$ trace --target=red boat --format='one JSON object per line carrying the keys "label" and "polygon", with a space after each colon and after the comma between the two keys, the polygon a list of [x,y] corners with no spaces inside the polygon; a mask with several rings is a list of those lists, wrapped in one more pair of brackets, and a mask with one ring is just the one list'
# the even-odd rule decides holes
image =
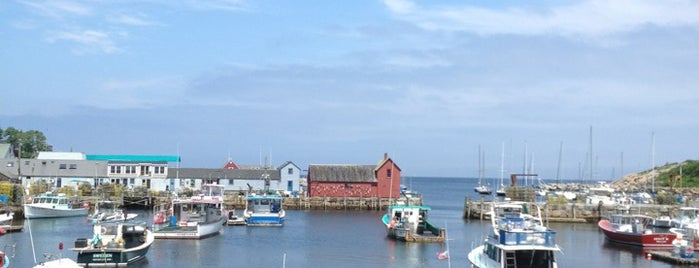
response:
{"label": "red boat", "polygon": [[608,219],[602,219],[598,224],[609,241],[651,248],[673,248],[673,242],[677,235],[669,232],[658,233],[654,233],[652,228],[648,228],[653,218],[643,215],[621,214],[608,216]]}

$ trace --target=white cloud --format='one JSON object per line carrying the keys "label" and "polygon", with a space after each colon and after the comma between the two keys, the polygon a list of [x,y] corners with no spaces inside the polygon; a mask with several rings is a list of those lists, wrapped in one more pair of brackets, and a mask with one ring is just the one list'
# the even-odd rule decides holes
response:
{"label": "white cloud", "polygon": [[148,26],[161,25],[161,23],[149,20],[146,16],[141,14],[137,15],[133,15],[119,14],[120,15],[108,16],[107,21],[114,24],[118,24],[130,26]]}
{"label": "white cloud", "polygon": [[[384,3],[398,18],[412,23],[424,29],[440,31],[461,31],[487,35],[492,34],[507,34],[532,35],[555,34],[565,36],[576,36],[593,37],[619,33],[630,32],[649,25],[662,26],[672,26],[695,25],[699,24],[699,2],[682,0],[658,1],[636,1],[630,0],[610,1],[598,0],[580,1],[570,5],[549,7],[543,10],[510,7],[500,8],[493,8],[469,6],[462,6],[418,7],[406,0],[388,0]],[[406,6],[411,8],[402,8]]]}
{"label": "white cloud", "polygon": [[102,53],[111,54],[120,52],[122,50],[116,46],[108,33],[94,30],[84,30],[78,31],[71,32],[67,31],[57,32],[47,39],[51,43],[62,40],[74,42],[80,45],[78,48],[73,49],[73,52],[77,54],[96,53]]}
{"label": "white cloud", "polygon": [[23,1],[19,2],[27,6],[31,8],[31,9],[44,16],[55,18],[61,18],[72,15],[83,16],[89,15],[93,12],[91,9],[74,1],[62,1],[59,0],[55,1]]}

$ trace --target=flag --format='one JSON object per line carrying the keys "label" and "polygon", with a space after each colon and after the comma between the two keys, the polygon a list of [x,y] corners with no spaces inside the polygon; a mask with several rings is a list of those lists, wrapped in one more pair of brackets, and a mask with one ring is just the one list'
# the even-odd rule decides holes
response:
{"label": "flag", "polygon": [[449,254],[447,249],[446,251],[442,252],[438,252],[437,254],[437,258],[440,260],[448,259],[449,258]]}

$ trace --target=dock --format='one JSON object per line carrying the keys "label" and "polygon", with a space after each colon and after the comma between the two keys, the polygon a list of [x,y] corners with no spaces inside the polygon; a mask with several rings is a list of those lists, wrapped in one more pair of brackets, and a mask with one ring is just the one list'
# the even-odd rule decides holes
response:
{"label": "dock", "polygon": [[679,256],[673,255],[672,252],[664,251],[646,251],[647,254],[650,254],[652,259],[656,259],[665,262],[673,264],[686,265],[693,265],[691,266],[699,265],[699,261],[696,257],[688,258],[683,258]]}

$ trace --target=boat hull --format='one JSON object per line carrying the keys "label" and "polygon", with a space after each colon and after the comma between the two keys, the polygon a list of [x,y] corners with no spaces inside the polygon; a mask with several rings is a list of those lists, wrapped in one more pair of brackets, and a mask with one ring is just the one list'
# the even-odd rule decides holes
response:
{"label": "boat hull", "polygon": [[284,222],[284,218],[279,215],[256,215],[254,214],[245,218],[245,222],[247,226],[283,226]]}
{"label": "boat hull", "polygon": [[199,223],[194,226],[178,226],[180,225],[172,226],[162,226],[158,227],[154,234],[155,238],[160,239],[200,239],[212,236],[219,234],[226,219],[222,217],[218,220],[213,222],[203,223]]}
{"label": "boat hull", "polygon": [[649,248],[669,248],[673,247],[672,241],[676,238],[676,235],[671,233],[633,233],[620,231],[614,228],[614,225],[604,218],[597,224],[602,230],[608,240],[613,242]]}
{"label": "boat hull", "polygon": [[31,204],[24,204],[24,210],[25,218],[29,219],[44,218],[72,217],[83,216],[88,215],[88,208],[56,208],[40,206],[36,206]]}

